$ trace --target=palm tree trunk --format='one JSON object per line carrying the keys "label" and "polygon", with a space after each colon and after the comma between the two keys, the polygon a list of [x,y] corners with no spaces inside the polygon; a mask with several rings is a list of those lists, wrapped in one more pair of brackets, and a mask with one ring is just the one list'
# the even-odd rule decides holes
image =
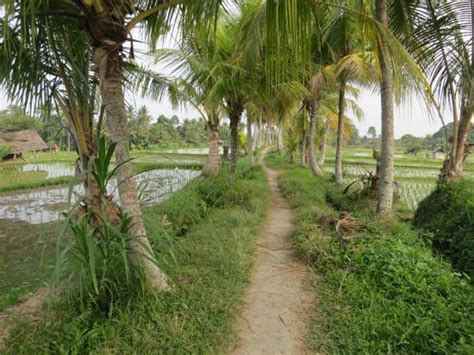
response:
{"label": "palm tree trunk", "polygon": [[[393,83],[391,69],[389,65],[389,53],[388,44],[384,34],[380,34],[380,44],[378,50],[378,54],[381,71],[381,92],[382,138],[380,169],[380,174],[378,178],[377,213],[382,214],[392,211],[394,186],[394,125],[393,102]],[[386,28],[388,27],[387,4],[387,0],[376,0],[376,20]]]}
{"label": "palm tree trunk", "polygon": [[309,164],[312,171],[315,176],[322,177],[324,174],[318,165],[316,160],[315,153],[315,138],[316,128],[317,112],[316,114],[317,109],[315,103],[310,104],[310,122],[309,145]]}
{"label": "palm tree trunk", "polygon": [[117,144],[115,152],[116,163],[119,167],[117,172],[118,188],[121,204],[124,211],[131,219],[129,244],[131,252],[131,260],[134,266],[142,269],[149,285],[153,290],[162,291],[170,289],[166,275],[160,269],[155,262],[151,246],[147,237],[140,206],[138,201],[136,188],[133,178],[132,164],[129,160],[129,142],[130,132],[127,120],[124,97],[123,84],[123,71],[122,60],[119,51],[109,51],[101,47],[95,47],[94,52],[94,60],[99,71],[99,81],[101,94],[108,120],[108,128],[110,140]]}
{"label": "palm tree trunk", "polygon": [[318,164],[321,168],[324,165],[326,156],[327,148],[327,134],[328,136],[327,129],[326,128],[326,132],[325,132],[323,137],[321,149],[319,158],[318,159]]}
{"label": "palm tree trunk", "polygon": [[[464,94],[465,98],[462,102],[460,122],[459,123],[459,130],[457,137],[454,134],[454,138],[457,138],[457,144],[452,146],[456,148],[453,164],[453,170],[449,175],[450,178],[456,178],[461,176],[466,158],[469,153],[466,143],[474,109],[474,34],[474,26],[471,26],[471,54],[470,63],[471,69],[470,91]],[[470,20],[472,25],[474,22],[474,5],[471,0],[471,7]]]}
{"label": "palm tree trunk", "polygon": [[260,148],[261,146],[260,142],[260,138],[261,134],[260,133],[261,131],[258,123],[256,123],[253,128],[254,128],[253,137],[254,146],[254,150]]}
{"label": "palm tree trunk", "polygon": [[277,147],[279,154],[282,154],[283,152],[283,133],[280,127],[277,127],[276,129],[276,133]]}
{"label": "palm tree trunk", "polygon": [[345,105],[345,86],[346,84],[344,80],[342,80],[339,92],[339,104],[338,116],[337,139],[336,146],[335,169],[335,182],[340,185],[343,181],[342,160],[343,139],[344,127]]}
{"label": "palm tree trunk", "polygon": [[209,151],[206,162],[203,168],[203,174],[209,175],[216,176],[218,172],[219,166],[219,131],[218,124],[214,122],[208,122],[209,132]]}
{"label": "palm tree trunk", "polygon": [[306,132],[303,132],[303,135],[301,140],[300,149],[300,166],[305,167],[306,167],[306,148],[307,142],[306,144],[307,137]]}
{"label": "palm tree trunk", "polygon": [[229,116],[230,120],[231,145],[231,169],[230,171],[232,180],[235,180],[237,168],[238,158],[238,129],[242,113],[242,109],[236,109],[231,112]]}
{"label": "palm tree trunk", "polygon": [[71,151],[71,135],[68,129],[67,132],[67,150],[68,152]]}
{"label": "palm tree trunk", "polygon": [[456,146],[456,150],[454,156],[454,161],[452,165],[452,169],[449,173],[448,177],[451,179],[455,179],[461,177],[465,161],[469,152],[467,149],[466,143],[473,112],[473,107],[462,107],[457,136],[458,141]]}
{"label": "palm tree trunk", "polygon": [[254,146],[254,140],[252,134],[252,125],[250,120],[247,116],[247,136],[248,152],[248,156],[250,164],[252,167],[255,166]]}

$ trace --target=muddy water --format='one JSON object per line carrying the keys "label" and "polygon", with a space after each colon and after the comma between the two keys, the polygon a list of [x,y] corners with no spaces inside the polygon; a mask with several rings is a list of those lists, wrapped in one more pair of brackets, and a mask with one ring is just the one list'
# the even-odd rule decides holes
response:
{"label": "muddy water", "polygon": [[[76,185],[74,186],[48,187],[20,193],[13,193],[0,196],[0,219],[9,219],[18,220],[34,224],[39,224],[51,222],[62,218],[62,212],[81,198],[84,193],[83,185]],[[152,204],[164,200],[172,193],[178,190],[190,181],[199,175],[199,171],[184,169],[156,169],[136,175],[135,178],[139,192],[141,201],[145,204]],[[117,185],[115,179],[109,183],[108,192],[118,201]],[[66,168],[55,170],[51,169],[47,172],[55,177],[68,175],[57,175],[66,173]],[[34,164],[37,166],[41,164]]]}

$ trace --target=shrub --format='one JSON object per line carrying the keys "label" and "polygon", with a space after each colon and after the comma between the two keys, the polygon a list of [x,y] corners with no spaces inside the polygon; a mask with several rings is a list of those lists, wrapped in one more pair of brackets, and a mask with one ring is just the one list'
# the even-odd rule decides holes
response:
{"label": "shrub", "polygon": [[460,181],[443,183],[438,185],[437,187],[428,197],[421,201],[414,217],[414,225],[426,231],[425,237],[432,245],[433,249],[448,257],[451,261],[454,268],[467,274],[474,280],[474,181],[466,179]]}
{"label": "shrub", "polygon": [[0,145],[0,159],[3,159],[10,154],[11,150],[11,146],[9,145]]}

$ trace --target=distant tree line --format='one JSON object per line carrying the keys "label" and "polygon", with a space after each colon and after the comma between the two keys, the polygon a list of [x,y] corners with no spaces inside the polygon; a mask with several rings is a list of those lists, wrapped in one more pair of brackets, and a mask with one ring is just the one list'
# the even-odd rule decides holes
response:
{"label": "distant tree line", "polygon": [[[131,106],[127,109],[130,127],[130,144],[132,149],[174,148],[185,147],[206,147],[209,141],[206,123],[200,119],[191,119],[187,118],[182,121],[175,115],[168,117],[162,114],[154,119],[145,105],[137,109]],[[45,108],[39,110],[33,115],[29,115],[21,108],[17,106],[12,106],[7,109],[0,111],[0,133],[15,132],[28,129],[35,129],[49,146],[57,144],[61,150],[75,150],[75,143],[73,137],[67,128],[62,117],[58,115],[56,111]],[[221,139],[229,141],[229,126],[224,123],[221,128]]]}
{"label": "distant tree line", "polygon": [[[208,145],[209,140],[206,122],[201,119],[189,119],[187,118],[182,121],[175,115],[168,117],[161,113],[155,121],[145,105],[136,110],[132,107],[129,107],[128,112],[131,134],[131,149],[138,149],[169,148],[192,147],[204,147]],[[227,124],[223,124],[221,128],[221,139],[229,141],[229,128]]]}
{"label": "distant tree line", "polygon": [[[446,124],[446,131],[442,126],[439,130],[432,134],[428,134],[423,137],[418,137],[411,134],[406,134],[395,140],[396,146],[403,148],[410,153],[416,153],[421,150],[433,150],[437,148],[445,149],[447,140],[446,139],[448,136],[448,147],[450,147],[449,137],[452,137],[453,133],[453,123]],[[364,136],[360,136],[357,129],[353,128],[351,135],[347,142],[348,145],[366,147],[380,147],[381,139],[375,127],[369,127],[367,132]],[[474,130],[468,136],[466,142],[472,144],[474,143]]]}

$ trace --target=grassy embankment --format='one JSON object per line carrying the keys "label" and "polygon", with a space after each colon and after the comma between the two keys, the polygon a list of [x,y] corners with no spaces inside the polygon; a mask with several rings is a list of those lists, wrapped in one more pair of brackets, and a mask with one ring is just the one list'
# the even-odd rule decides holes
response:
{"label": "grassy embankment", "polygon": [[[364,200],[356,201],[347,199],[336,186],[327,179],[315,179],[309,170],[285,163],[282,159],[272,156],[269,160],[269,165],[282,171],[281,187],[297,214],[294,242],[298,256],[308,263],[315,275],[315,291],[319,299],[309,341],[314,350],[330,353],[451,353],[474,354],[474,290],[467,280],[453,272],[449,263],[433,255],[431,249],[409,225],[396,220],[386,220],[375,218],[373,201]],[[333,227],[322,228],[318,224],[322,216],[336,218],[341,210],[350,211],[362,227],[355,238],[341,247]]]}
{"label": "grassy embankment", "polygon": [[[64,185],[72,183],[74,179],[72,176],[65,176],[54,178],[47,178],[47,173],[44,171],[31,171],[25,172],[21,171],[21,166],[27,163],[48,164],[55,164],[59,163],[69,167],[73,167],[78,154],[71,152],[56,152],[58,153],[44,152],[46,153],[26,154],[24,161],[20,160],[0,162],[0,193],[5,192],[57,185]],[[167,153],[159,153],[151,151],[134,151],[131,155],[135,173],[139,173],[150,170],[157,169],[175,168],[194,169],[198,170],[202,168],[206,156],[198,155]]]}
{"label": "grassy embankment", "polygon": [[91,311],[82,313],[71,311],[61,302],[45,315],[39,324],[22,324],[8,340],[6,353],[42,353],[46,352],[97,353],[119,352],[124,353],[220,353],[234,340],[232,328],[240,300],[249,278],[257,235],[269,202],[269,192],[263,172],[259,169],[249,169],[243,161],[235,185],[230,184],[227,171],[223,171],[218,178],[199,178],[189,184],[166,201],[145,211],[146,228],[153,239],[153,246],[162,267],[175,283],[175,292],[153,296],[140,296],[115,305],[111,317]]}

